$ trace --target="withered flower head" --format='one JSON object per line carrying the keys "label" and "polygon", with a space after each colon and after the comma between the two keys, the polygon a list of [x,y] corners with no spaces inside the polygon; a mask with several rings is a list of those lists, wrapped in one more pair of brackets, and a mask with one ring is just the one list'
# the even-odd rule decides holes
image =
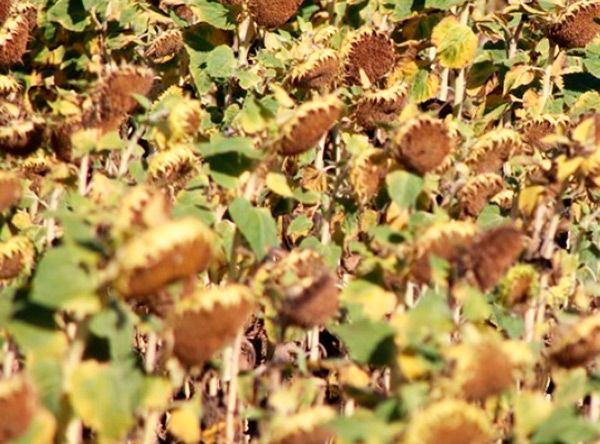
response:
{"label": "withered flower head", "polygon": [[477,231],[476,225],[470,222],[464,221],[450,221],[448,222],[436,224],[428,228],[423,235],[418,238],[415,248],[415,259],[411,267],[411,276],[417,283],[428,283],[431,279],[431,275],[430,258],[434,256],[444,259],[450,262],[454,261],[458,256],[467,250],[472,243]]}
{"label": "withered flower head", "polygon": [[210,359],[212,355],[232,341],[238,332],[250,318],[255,306],[254,296],[249,288],[241,285],[230,285],[223,287],[215,287],[208,290],[199,290],[179,302],[175,307],[174,313],[169,322],[173,330],[174,340],[174,353],[182,363],[189,367],[200,366]]}
{"label": "withered flower head", "polygon": [[29,1],[25,0],[21,0],[13,3],[13,7],[12,14],[14,15],[23,16],[27,20],[29,27],[30,32],[34,30],[37,25],[37,18],[38,14],[37,12],[37,8],[34,4]]}
{"label": "withered flower head", "polygon": [[504,189],[494,196],[492,198],[490,201],[492,203],[499,206],[499,207],[507,210],[511,208],[512,206],[515,195],[514,191],[509,189]]}
{"label": "withered flower head", "polygon": [[34,263],[35,255],[35,250],[31,241],[24,236],[19,236],[10,237],[7,241],[0,243],[0,283],[6,283],[13,279],[26,274],[30,272]]}
{"label": "withered flower head", "polygon": [[322,425],[335,418],[335,412],[331,407],[325,406],[317,406],[290,416],[284,415],[275,417],[271,423],[268,430],[269,442],[275,444],[325,444],[335,437],[334,433]]}
{"label": "withered flower head", "polygon": [[13,154],[26,154],[38,148],[41,143],[43,136],[43,122],[39,117],[32,116],[25,117],[13,120],[0,127],[0,151],[4,151]]}
{"label": "withered flower head", "polygon": [[183,36],[180,30],[176,29],[171,29],[159,34],[146,51],[145,55],[156,63],[163,63],[167,62],[177,55],[177,53],[183,48]]}
{"label": "withered flower head", "polygon": [[476,217],[489,201],[489,200],[503,189],[504,183],[502,177],[494,173],[484,173],[470,178],[458,194],[458,200],[462,216],[469,216]]}
{"label": "withered flower head", "polygon": [[451,399],[446,399],[435,403],[425,408],[412,419],[407,429],[404,444],[492,444],[494,436],[492,426],[485,412],[481,409],[464,401]]}
{"label": "withered flower head", "polygon": [[511,156],[522,153],[524,148],[519,134],[512,130],[508,129],[503,129],[499,130],[494,130],[486,134],[472,147],[470,152],[465,161],[475,174],[496,172],[500,171],[503,165]]}
{"label": "withered flower head", "polygon": [[307,60],[293,68],[290,76],[290,80],[293,85],[305,88],[320,88],[330,86],[337,74],[339,67],[339,60],[336,52],[331,49],[322,49],[311,53]]}
{"label": "withered flower head", "polygon": [[395,52],[393,42],[383,33],[368,27],[364,27],[360,29],[352,32],[346,39],[342,48],[342,55],[344,75],[345,82],[350,85],[361,85],[361,69],[371,83],[376,82],[388,73],[395,63]]}
{"label": "withered flower head", "polygon": [[10,14],[12,5],[12,0],[0,0],[0,26],[2,26],[8,18]]}
{"label": "withered flower head", "polygon": [[119,274],[115,282],[115,286],[121,294],[129,298],[143,298],[153,294],[168,284],[178,279],[189,276],[202,271],[207,267],[212,257],[214,240],[212,232],[203,223],[193,218],[183,218],[148,229],[132,239],[119,249],[117,256]]}
{"label": "withered flower head", "polygon": [[314,251],[308,250],[293,251],[275,264],[268,264],[270,268],[265,286],[265,291],[271,298],[284,322],[302,327],[309,327],[322,325],[336,315],[338,307],[338,290],[335,277],[329,270],[322,257]]}
{"label": "withered flower head", "polygon": [[93,105],[90,112],[84,119],[89,126],[97,127],[107,132],[119,129],[130,113],[134,111],[138,103],[132,94],[144,95],[148,94],[154,82],[154,74],[152,70],[142,67],[130,65],[121,65],[123,66],[109,68],[107,72],[98,82],[91,94]]}
{"label": "withered flower head", "polygon": [[149,159],[148,174],[149,181],[158,185],[171,184],[181,181],[185,181],[188,176],[196,169],[197,160],[193,151],[186,145],[178,145],[168,150],[157,153]]}
{"label": "withered flower head", "polygon": [[22,186],[19,177],[12,173],[4,171],[0,171],[0,213],[15,205],[20,201],[22,194]]}
{"label": "withered flower head", "polygon": [[487,290],[493,287],[505,274],[508,270],[518,259],[524,248],[524,237],[520,230],[513,226],[509,225],[502,226],[490,229],[480,234],[472,247],[469,260],[478,284],[482,290]]}
{"label": "withered flower head", "polygon": [[10,16],[0,28],[0,67],[9,67],[21,61],[26,51],[28,42],[30,35],[30,23],[26,15],[17,15],[15,14]]}
{"label": "withered flower head", "polygon": [[523,304],[537,296],[539,292],[539,274],[533,266],[528,264],[517,264],[510,269],[502,280],[500,286],[500,298],[505,305],[509,307],[514,307]]}
{"label": "withered flower head", "polygon": [[359,155],[355,161],[350,172],[350,180],[361,205],[366,205],[376,196],[384,181],[389,169],[389,160],[384,151],[380,149],[373,148],[369,148]]}
{"label": "withered flower head", "polygon": [[595,314],[579,320],[570,326],[560,326],[554,331],[552,344],[549,351],[550,359],[558,365],[567,368],[572,368],[585,365],[594,359],[600,352],[600,314]]}
{"label": "withered flower head", "polygon": [[168,118],[169,128],[174,140],[182,140],[197,133],[200,127],[201,121],[204,115],[204,112],[199,101],[184,97],[176,102],[176,104],[171,111]]}
{"label": "withered flower head", "polygon": [[296,13],[304,0],[247,0],[248,11],[254,20],[258,25],[268,29],[274,29],[279,28],[286,24]]}
{"label": "withered flower head", "polygon": [[434,170],[441,165],[452,149],[453,141],[447,126],[444,121],[426,116],[420,116],[409,121],[402,125],[395,137],[392,152],[397,161],[404,165],[409,169],[417,172],[423,174]]}
{"label": "withered flower head", "polygon": [[21,89],[21,85],[13,76],[9,75],[0,75],[0,97],[4,97],[8,96],[17,92]]}
{"label": "withered flower head", "polygon": [[319,141],[334,125],[340,118],[342,111],[342,103],[336,96],[330,95],[331,96],[319,97],[303,104],[298,108],[293,116],[285,123],[281,129],[281,135],[276,144],[278,151],[283,155],[289,156],[302,154],[315,146]]}
{"label": "withered flower head", "polygon": [[521,127],[521,133],[524,141],[528,144],[543,151],[552,147],[543,141],[544,138],[555,133],[560,129],[565,129],[568,125],[568,118],[563,115],[556,116],[550,115],[543,115],[525,121]]}
{"label": "withered flower head", "polygon": [[354,115],[358,124],[367,129],[373,129],[379,124],[393,121],[398,115],[404,105],[408,90],[408,85],[402,82],[398,82],[390,88],[366,94],[358,101]]}
{"label": "withered flower head", "polygon": [[171,204],[169,200],[163,191],[148,185],[138,185],[127,192],[122,199],[120,203],[116,222],[116,226],[123,230],[129,230],[135,227],[137,228],[142,227],[146,228],[160,225],[167,222],[170,218]]}
{"label": "withered flower head", "polygon": [[600,26],[596,21],[600,14],[600,2],[597,0],[580,0],[574,2],[569,5],[555,17],[548,29],[548,35],[550,39],[560,46],[566,48],[577,48],[584,47],[598,35],[600,31]]}
{"label": "withered flower head", "polygon": [[24,378],[19,376],[11,379],[0,380],[0,442],[5,443],[12,442],[23,435],[28,429],[30,424],[34,417],[38,404],[37,398],[32,387]]}

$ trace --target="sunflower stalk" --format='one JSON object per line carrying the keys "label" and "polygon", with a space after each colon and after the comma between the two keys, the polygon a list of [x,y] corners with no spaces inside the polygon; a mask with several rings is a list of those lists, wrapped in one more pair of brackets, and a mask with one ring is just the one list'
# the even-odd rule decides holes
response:
{"label": "sunflower stalk", "polygon": [[557,49],[554,43],[550,42],[547,61],[544,70],[543,78],[542,83],[542,96],[540,102],[540,112],[544,112],[543,111],[552,93],[553,87],[553,83],[552,79],[553,75],[553,66],[556,55],[556,51]]}
{"label": "sunflower stalk", "polygon": [[227,393],[226,410],[226,443],[233,443],[235,436],[235,422],[234,422],[238,404],[237,397],[238,385],[239,362],[243,335],[244,335],[242,330],[240,330],[237,335],[231,348],[229,369],[230,373]]}

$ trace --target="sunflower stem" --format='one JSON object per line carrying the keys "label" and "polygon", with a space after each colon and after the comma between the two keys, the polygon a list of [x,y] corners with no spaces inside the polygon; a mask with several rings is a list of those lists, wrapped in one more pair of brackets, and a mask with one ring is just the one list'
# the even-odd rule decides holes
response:
{"label": "sunflower stem", "polygon": [[548,57],[544,71],[542,97],[540,103],[540,112],[542,112],[545,107],[550,96],[552,92],[553,87],[552,76],[552,71],[555,58],[556,47],[554,43],[550,42]]}
{"label": "sunflower stem", "polygon": [[440,89],[438,97],[439,101],[446,102],[448,98],[449,84],[449,77],[450,69],[446,67],[447,68],[444,68],[441,74],[440,85]]}
{"label": "sunflower stem", "polygon": [[239,360],[243,335],[243,331],[241,329],[236,336],[232,347],[230,359],[230,379],[228,387],[227,400],[226,425],[226,443],[233,443],[235,436],[235,426],[234,421],[237,408],[237,396],[238,382]]}
{"label": "sunflower stem", "polygon": [[88,188],[87,179],[89,171],[90,163],[90,155],[86,154],[82,159],[80,165],[78,177],[78,190],[80,195],[85,196]]}
{"label": "sunflower stem", "polygon": [[156,361],[158,341],[158,335],[154,332],[150,332],[147,337],[146,349],[144,365],[145,369],[147,373],[153,373]]}
{"label": "sunflower stem", "polygon": [[3,348],[4,348],[4,353],[3,365],[2,369],[3,373],[2,372],[3,379],[9,379],[12,375],[14,365],[15,357],[15,353],[11,341],[7,338]]}
{"label": "sunflower stem", "polygon": [[153,411],[145,414],[145,419],[143,437],[142,444],[156,444],[157,438],[156,429],[159,423],[160,419],[160,413],[156,411]]}

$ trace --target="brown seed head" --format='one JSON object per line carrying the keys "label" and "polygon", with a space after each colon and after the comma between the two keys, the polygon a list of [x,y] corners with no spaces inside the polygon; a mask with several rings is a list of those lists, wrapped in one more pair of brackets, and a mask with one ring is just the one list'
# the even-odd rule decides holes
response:
{"label": "brown seed head", "polygon": [[276,144],[278,151],[283,155],[289,156],[301,154],[314,147],[339,119],[342,112],[342,104],[336,96],[326,96],[313,99],[312,101],[302,104],[291,118],[282,126],[280,138]]}
{"label": "brown seed head", "polygon": [[0,67],[9,67],[21,61],[24,54],[25,54],[30,34],[30,23],[27,15],[11,15],[0,29]]}
{"label": "brown seed head", "polygon": [[7,152],[13,154],[26,154],[38,148],[42,142],[44,130],[43,129],[43,120],[34,116],[25,117],[13,120],[0,127],[0,151]]}
{"label": "brown seed head", "polygon": [[400,82],[389,88],[366,94],[358,102],[355,111],[354,116],[357,123],[366,129],[374,129],[379,123],[388,123],[395,120],[404,105],[406,97],[408,93],[408,85],[404,83]]}
{"label": "brown seed head", "polygon": [[529,145],[541,150],[547,150],[553,146],[544,142],[543,139],[547,136],[554,134],[560,129],[565,129],[568,124],[568,119],[562,115],[557,117],[550,115],[545,115],[527,120],[521,127],[521,132],[523,140]]}
{"label": "brown seed head", "polygon": [[211,358],[213,354],[231,342],[239,331],[250,318],[255,307],[254,297],[249,288],[241,285],[229,285],[229,286],[197,291],[177,304],[173,315],[169,322],[173,330],[174,338],[174,353],[184,365],[190,367],[202,365]]}
{"label": "brown seed head", "polygon": [[8,18],[10,14],[12,5],[12,0],[0,0],[0,26],[2,26]]}
{"label": "brown seed head", "polygon": [[339,60],[336,52],[331,49],[324,49],[313,52],[306,61],[294,67],[291,73],[290,78],[291,83],[296,86],[306,88],[324,88],[330,86],[334,79],[337,75],[339,67]]}
{"label": "brown seed head", "polygon": [[258,25],[268,29],[274,29],[279,28],[286,24],[296,13],[304,0],[247,0],[248,11],[254,20]]}
{"label": "brown seed head", "polygon": [[148,185],[138,185],[130,190],[123,197],[119,206],[119,211],[115,225],[121,230],[129,231],[133,228],[147,228],[167,223],[170,218],[171,208],[171,203],[163,191]]}
{"label": "brown seed head", "polygon": [[343,45],[342,52],[344,75],[345,82],[350,85],[362,85],[360,72],[363,71],[371,83],[376,82],[388,73],[395,63],[395,52],[393,42],[384,34],[369,27],[365,27],[351,33],[347,38]]}
{"label": "brown seed head", "polygon": [[570,326],[561,326],[556,329],[553,334],[554,338],[549,353],[551,360],[558,365],[565,368],[572,368],[586,365],[600,354],[600,313],[583,318]]}
{"label": "brown seed head", "polygon": [[465,161],[475,174],[485,173],[500,172],[504,163],[513,155],[520,154],[525,150],[519,134],[512,130],[508,129],[502,129],[490,132],[486,134],[472,147],[470,152]]}
{"label": "brown seed head", "polygon": [[361,205],[366,205],[376,196],[382,185],[389,169],[389,160],[384,151],[380,149],[373,148],[369,148],[359,155],[353,165],[350,174],[350,180]]}
{"label": "brown seed head", "polygon": [[504,183],[502,177],[494,173],[485,173],[470,178],[465,185],[458,193],[458,200],[462,216],[469,216],[476,217],[489,201],[489,200],[503,189]]}
{"label": "brown seed head", "polygon": [[0,212],[2,212],[18,203],[22,196],[22,186],[19,177],[12,173],[3,171],[0,171]]}
{"label": "brown seed head", "polygon": [[393,154],[397,161],[404,165],[409,169],[421,174],[424,174],[434,170],[442,164],[452,149],[453,141],[449,131],[444,121],[426,116],[422,116],[411,120],[404,124],[399,130],[394,139]]}
{"label": "brown seed head", "polygon": [[0,442],[5,443],[11,442],[22,436],[27,430],[33,418],[38,405],[37,398],[31,386],[21,377],[17,377],[0,381]]}
{"label": "brown seed head", "polygon": [[548,35],[550,39],[560,46],[566,48],[577,48],[584,47],[598,35],[600,31],[600,26],[596,21],[600,15],[600,2],[597,0],[580,0],[570,4],[553,20],[548,29]]}
{"label": "brown seed head", "polygon": [[183,47],[183,34],[177,29],[172,29],[158,35],[146,51],[145,55],[156,63],[164,63],[172,59]]}
{"label": "brown seed head", "polygon": [[175,185],[179,186],[187,181],[196,169],[198,162],[194,153],[190,147],[186,145],[177,145],[166,151],[162,151],[152,156],[149,161],[148,172],[148,179],[150,183],[160,186],[169,185]]}

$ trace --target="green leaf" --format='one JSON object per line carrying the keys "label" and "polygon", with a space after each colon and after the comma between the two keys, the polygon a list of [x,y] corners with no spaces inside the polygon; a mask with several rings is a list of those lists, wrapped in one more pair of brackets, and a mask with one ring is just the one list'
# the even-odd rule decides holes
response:
{"label": "green leaf", "polygon": [[424,185],[424,180],[420,177],[405,171],[394,171],[386,177],[386,181],[389,195],[396,204],[402,208],[410,208],[414,207],[418,197],[422,190]]}
{"label": "green leaf", "polygon": [[59,23],[64,28],[70,31],[79,32],[83,31],[90,22],[90,17],[87,16],[82,0],[59,0],[47,11],[46,18],[49,21]]}
{"label": "green leaf", "polygon": [[596,39],[586,46],[585,51],[585,58],[582,60],[587,70],[593,75],[598,78],[600,78],[600,40]]}
{"label": "green leaf", "polygon": [[256,256],[258,260],[262,260],[271,248],[279,244],[277,233],[277,227],[275,221],[268,210],[263,208],[254,208],[246,199],[240,198],[236,198],[229,207],[229,213],[243,236],[249,244]]}
{"label": "green leaf", "polygon": [[230,30],[235,29],[236,25],[235,17],[231,11],[221,4],[215,1],[203,0],[191,0],[187,2],[195,11],[198,22],[205,22],[217,28],[225,30]]}
{"label": "green leaf", "polygon": [[352,358],[358,362],[364,364],[368,364],[376,366],[383,366],[391,363],[395,355],[394,330],[388,323],[381,321],[375,322],[365,318],[361,318],[355,322],[331,326],[330,328],[345,344]]}
{"label": "green leaf", "polygon": [[235,68],[236,60],[232,48],[226,45],[222,45],[217,47],[209,53],[206,62],[206,70],[209,75],[214,78],[230,78]]}
{"label": "green leaf", "polygon": [[477,35],[468,26],[460,24],[454,17],[446,17],[435,27],[432,36],[432,41],[436,47],[439,59],[442,66],[450,68],[463,68],[472,62],[474,58],[478,43]]}
{"label": "green leaf", "polygon": [[555,410],[539,427],[537,431],[532,438],[531,442],[534,444],[546,444],[551,443],[574,444],[585,442],[593,442],[594,438],[599,437],[600,428],[598,424],[594,424],[576,416],[572,407],[563,407]]}
{"label": "green leaf", "polygon": [[235,137],[227,138],[220,135],[216,135],[207,143],[199,145],[198,148],[199,153],[205,158],[207,158],[228,153],[235,153],[240,154],[250,159],[262,159],[265,155],[255,148],[252,139],[241,137]]}

